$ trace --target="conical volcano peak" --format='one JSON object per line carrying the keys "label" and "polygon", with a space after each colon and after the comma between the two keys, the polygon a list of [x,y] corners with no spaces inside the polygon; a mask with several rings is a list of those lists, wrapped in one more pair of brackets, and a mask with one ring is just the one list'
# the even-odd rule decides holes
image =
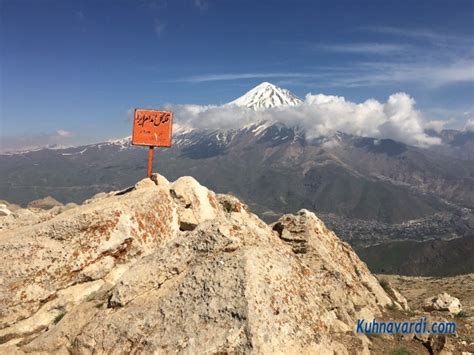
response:
{"label": "conical volcano peak", "polygon": [[[282,89],[269,82],[263,82],[258,85],[253,88],[256,89],[258,88],[261,89]],[[282,90],[284,90],[283,88]]]}
{"label": "conical volcano peak", "polygon": [[261,110],[274,107],[283,106],[291,106],[300,104],[303,101],[293,94],[288,90],[279,87],[268,82],[262,82],[242,96],[231,102],[227,105],[234,105],[249,108],[255,110]]}

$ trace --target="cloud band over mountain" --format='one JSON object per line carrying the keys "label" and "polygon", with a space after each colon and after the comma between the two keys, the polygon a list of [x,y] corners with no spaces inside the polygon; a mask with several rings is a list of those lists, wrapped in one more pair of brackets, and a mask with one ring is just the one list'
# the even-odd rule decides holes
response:
{"label": "cloud band over mountain", "polygon": [[321,94],[308,94],[301,104],[293,106],[280,106],[257,111],[244,107],[232,105],[217,106],[207,105],[171,105],[167,107],[175,112],[176,123],[187,128],[210,129],[226,129],[239,128],[246,125],[264,120],[281,122],[291,126],[300,126],[306,130],[307,137],[312,138],[331,134],[338,131],[361,136],[380,138],[389,138],[412,145],[424,147],[441,143],[439,139],[425,134],[424,129],[431,124],[424,119],[422,113],[415,109],[415,100],[406,93],[393,93],[386,102],[380,102],[374,99],[369,99],[361,103],[351,102],[340,96],[333,96]]}

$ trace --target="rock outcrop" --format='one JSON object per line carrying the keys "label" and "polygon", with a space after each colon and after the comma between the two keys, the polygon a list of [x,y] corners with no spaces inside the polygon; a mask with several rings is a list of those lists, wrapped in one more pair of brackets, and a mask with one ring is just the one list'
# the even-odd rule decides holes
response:
{"label": "rock outcrop", "polygon": [[0,352],[11,353],[159,353],[177,352],[194,353],[242,352],[247,353],[337,353],[368,352],[369,338],[354,335],[355,320],[362,318],[369,320],[380,315],[384,308],[396,305],[347,243],[341,241],[311,212],[302,209],[295,215],[286,215],[271,226],[266,225],[234,196],[214,194],[191,177],[183,177],[172,183],[156,174],[152,180],[146,179],[123,191],[99,194],[80,206],[59,207],[46,211],[19,210],[4,218],[0,237]]}

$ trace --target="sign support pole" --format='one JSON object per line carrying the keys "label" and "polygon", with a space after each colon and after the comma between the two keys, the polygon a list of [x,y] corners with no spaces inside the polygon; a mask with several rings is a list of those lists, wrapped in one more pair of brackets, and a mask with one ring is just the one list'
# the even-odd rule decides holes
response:
{"label": "sign support pole", "polygon": [[153,162],[154,150],[154,146],[149,146],[148,157],[148,166],[147,175],[150,179],[152,177],[153,169]]}

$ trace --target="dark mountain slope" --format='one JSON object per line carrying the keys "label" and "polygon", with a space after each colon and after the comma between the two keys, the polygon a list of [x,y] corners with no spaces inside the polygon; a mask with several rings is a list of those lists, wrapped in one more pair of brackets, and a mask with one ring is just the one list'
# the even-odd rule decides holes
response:
{"label": "dark mountain slope", "polygon": [[368,265],[371,271],[379,273],[423,276],[450,276],[474,272],[474,235],[464,237],[452,240],[434,240],[422,242],[403,241],[357,249],[357,253]]}

